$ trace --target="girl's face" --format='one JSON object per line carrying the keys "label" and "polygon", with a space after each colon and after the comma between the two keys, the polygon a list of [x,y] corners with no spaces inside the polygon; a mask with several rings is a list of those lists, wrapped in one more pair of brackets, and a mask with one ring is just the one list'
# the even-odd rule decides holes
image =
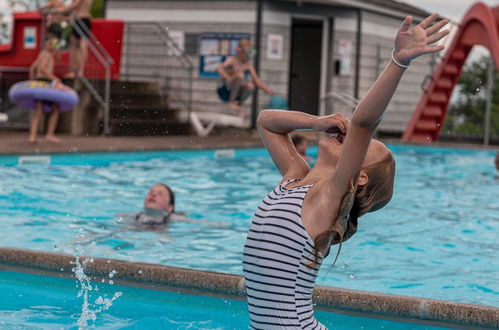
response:
{"label": "girl's face", "polygon": [[[332,165],[334,168],[336,167],[343,149],[343,138],[339,138],[333,136],[320,140],[319,143],[318,161],[324,159],[328,165]],[[374,163],[382,160],[386,156],[389,151],[387,147],[381,142],[372,138],[363,163],[363,167]]]}
{"label": "girl's face", "polygon": [[144,200],[144,207],[150,209],[163,210],[167,210],[171,212],[173,208],[171,204],[170,195],[169,191],[165,187],[158,184],[151,187]]}

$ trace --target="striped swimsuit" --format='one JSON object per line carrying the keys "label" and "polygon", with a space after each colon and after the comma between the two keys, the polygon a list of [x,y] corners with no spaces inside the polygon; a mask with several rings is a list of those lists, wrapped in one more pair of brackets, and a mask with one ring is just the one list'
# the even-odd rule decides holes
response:
{"label": "striped swimsuit", "polygon": [[312,299],[312,293],[315,281],[322,260],[319,256],[317,262],[313,269],[311,263],[314,259],[314,243],[304,228],[301,218],[301,210],[303,201],[311,185],[299,186],[286,190],[285,185],[300,180],[289,180],[279,185],[264,198],[254,216],[244,249],[243,266],[251,325],[252,329],[328,329],[314,318]]}

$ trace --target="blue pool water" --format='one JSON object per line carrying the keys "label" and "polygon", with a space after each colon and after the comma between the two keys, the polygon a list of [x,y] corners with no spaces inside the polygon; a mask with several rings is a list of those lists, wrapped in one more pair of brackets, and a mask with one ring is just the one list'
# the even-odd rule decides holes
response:
{"label": "blue pool water", "polygon": [[[212,150],[163,152],[66,155],[55,155],[48,158],[28,159],[15,156],[0,158],[0,219],[2,230],[0,245],[54,252],[71,252],[77,235],[83,235],[88,240],[78,246],[87,255],[240,274],[243,245],[253,212],[262,198],[281,180],[264,149],[240,149],[232,156],[230,152],[216,153]],[[394,200],[384,209],[361,218],[359,232],[343,246],[341,255],[335,267],[330,270],[332,259],[326,260],[316,284],[363,290],[499,306],[499,266],[497,233],[499,229],[499,175],[493,167],[493,152],[438,148],[390,146],[398,163]],[[204,219],[202,223],[174,223],[163,233],[135,230],[113,215],[122,212],[137,212],[142,208],[143,198],[150,186],[158,181],[168,183],[177,194],[176,210],[185,211],[191,218]]]}
{"label": "blue pool water", "polygon": [[[92,291],[89,300],[94,311],[99,305],[92,304],[98,298],[112,297],[117,291],[122,294],[107,310],[97,314],[95,321],[89,320],[87,326],[103,329],[249,329],[249,318],[245,301],[189,295],[162,291],[158,291],[104,284],[93,284],[99,291]],[[0,271],[0,291],[2,295],[0,302],[0,329],[77,329],[81,312],[81,298],[76,297],[75,280],[19,273]],[[316,311],[316,318],[332,329],[383,329],[436,330],[445,328],[362,317],[328,313]]]}

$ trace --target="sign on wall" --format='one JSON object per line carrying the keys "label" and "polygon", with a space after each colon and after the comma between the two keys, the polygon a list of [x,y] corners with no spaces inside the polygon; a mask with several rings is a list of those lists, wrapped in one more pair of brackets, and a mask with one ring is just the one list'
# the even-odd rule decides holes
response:
{"label": "sign on wall", "polygon": [[236,55],[236,49],[240,40],[245,39],[250,39],[250,34],[246,33],[201,33],[199,37],[199,55],[200,59],[199,66],[199,77],[218,77],[219,75],[216,71],[216,67],[226,59],[227,57]]}
{"label": "sign on wall", "polygon": [[283,60],[283,44],[284,40],[283,35],[277,34],[268,34],[267,39],[267,59]]}
{"label": "sign on wall", "polygon": [[176,44],[177,48],[169,48],[169,55],[180,55],[183,51],[184,53],[185,46],[184,48],[185,40],[185,36],[183,31],[169,31],[168,34],[172,41]]}
{"label": "sign on wall", "polygon": [[26,27],[25,26],[23,35],[24,45],[24,49],[36,49],[37,45],[36,32],[37,32],[36,27]]}
{"label": "sign on wall", "polygon": [[337,52],[336,56],[339,61],[339,75],[347,75],[351,74],[351,59],[353,47],[353,41],[346,39],[340,39],[338,42]]}

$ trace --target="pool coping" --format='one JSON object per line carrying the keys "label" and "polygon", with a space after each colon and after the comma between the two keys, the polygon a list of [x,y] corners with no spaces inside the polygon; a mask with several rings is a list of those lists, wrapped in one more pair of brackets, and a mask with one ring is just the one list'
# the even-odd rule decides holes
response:
{"label": "pool coping", "polygon": [[[353,290],[322,286],[316,286],[314,290],[314,302],[320,310],[342,311],[356,313],[374,314],[374,317],[391,316],[398,318],[411,319],[416,323],[439,323],[459,328],[481,327],[499,328],[499,308],[488,306],[458,303],[434,299],[395,295]],[[244,278],[240,275],[204,271],[146,263],[141,263],[110,259],[84,256],[80,258],[83,267],[86,274],[96,281],[109,280],[109,274],[114,270],[113,281],[117,284],[131,286],[146,287],[152,289],[223,297],[240,300],[245,299],[244,286]],[[9,270],[63,277],[74,277],[72,270],[75,256],[58,253],[37,251],[6,247],[0,247],[0,270]]]}

